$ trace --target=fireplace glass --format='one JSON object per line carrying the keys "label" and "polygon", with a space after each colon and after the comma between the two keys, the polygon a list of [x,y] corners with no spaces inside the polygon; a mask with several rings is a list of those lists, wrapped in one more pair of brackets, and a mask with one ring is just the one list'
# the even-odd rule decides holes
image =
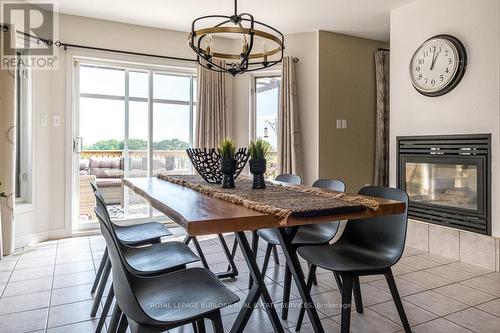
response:
{"label": "fireplace glass", "polygon": [[406,174],[406,189],[411,201],[418,203],[445,206],[470,210],[478,210],[478,165],[472,165],[448,164],[434,163],[406,162],[405,168]]}

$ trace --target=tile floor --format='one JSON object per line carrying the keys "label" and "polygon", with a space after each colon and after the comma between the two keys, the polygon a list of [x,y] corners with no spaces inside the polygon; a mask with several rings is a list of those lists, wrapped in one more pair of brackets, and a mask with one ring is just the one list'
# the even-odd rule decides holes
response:
{"label": "tile floor", "polygon": [[[90,290],[96,269],[104,249],[103,239],[99,235],[44,242],[24,249],[0,261],[0,332],[94,332],[98,319],[88,317],[93,302]],[[393,268],[397,283],[413,332],[500,332],[500,274],[407,247],[403,259]],[[365,310],[363,314],[352,313],[351,332],[400,332],[402,328],[383,276],[370,276],[362,279],[361,287]],[[319,285],[313,289],[313,298],[319,307],[319,312],[326,332],[340,332],[340,309],[327,305],[338,304],[340,298],[331,274],[325,271],[318,270]],[[227,265],[216,238],[203,237],[201,243],[213,270],[219,271],[225,269]],[[279,304],[282,298],[284,265],[282,257],[280,266],[271,266],[266,279],[272,298]],[[244,299],[248,280],[246,265],[239,252],[236,263],[240,271],[239,279],[225,281],[228,287]],[[253,314],[246,331],[264,333],[273,331],[263,310],[259,309]],[[299,304],[296,290],[292,288],[292,306],[289,317],[283,324],[289,332],[294,332],[298,310],[295,306]],[[224,325],[228,330],[237,315],[238,305],[224,309]],[[169,239],[181,239],[183,233],[180,228],[173,228],[174,235]],[[176,333],[192,332],[190,326],[177,329]],[[312,332],[311,325],[305,324],[300,332]],[[259,263],[263,258],[264,252],[262,247],[259,252]],[[227,235],[228,241],[232,242],[232,235]]]}

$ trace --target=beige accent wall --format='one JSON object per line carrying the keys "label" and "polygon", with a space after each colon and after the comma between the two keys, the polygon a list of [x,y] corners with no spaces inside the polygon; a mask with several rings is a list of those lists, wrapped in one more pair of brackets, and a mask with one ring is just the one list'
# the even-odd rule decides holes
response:
{"label": "beige accent wall", "polygon": [[[336,178],[344,181],[347,186],[347,191],[356,192],[366,184],[372,183],[373,179],[376,100],[374,53],[379,48],[388,48],[388,43],[323,31],[319,31],[319,38],[319,174],[320,178]],[[347,129],[336,129],[336,119],[347,119]]]}

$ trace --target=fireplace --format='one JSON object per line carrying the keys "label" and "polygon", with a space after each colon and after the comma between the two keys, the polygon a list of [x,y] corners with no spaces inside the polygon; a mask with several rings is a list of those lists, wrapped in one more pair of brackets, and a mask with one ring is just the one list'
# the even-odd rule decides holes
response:
{"label": "fireplace", "polygon": [[413,219],[479,233],[491,235],[491,210],[490,206],[491,160],[490,150],[491,144],[491,134],[482,135],[411,136],[397,137],[397,173],[398,187],[406,191],[409,196],[409,217]]}

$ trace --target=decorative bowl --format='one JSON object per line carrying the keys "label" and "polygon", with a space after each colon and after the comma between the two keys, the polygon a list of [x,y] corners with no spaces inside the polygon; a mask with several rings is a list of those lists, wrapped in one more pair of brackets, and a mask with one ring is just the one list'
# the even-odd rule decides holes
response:
{"label": "decorative bowl", "polygon": [[[195,169],[202,178],[209,183],[214,183],[221,184],[223,176],[221,172],[220,155],[216,148],[188,148],[186,151]],[[236,179],[245,166],[249,158],[249,154],[246,148],[239,148],[235,155],[236,163],[236,170],[234,174],[234,179]]]}

